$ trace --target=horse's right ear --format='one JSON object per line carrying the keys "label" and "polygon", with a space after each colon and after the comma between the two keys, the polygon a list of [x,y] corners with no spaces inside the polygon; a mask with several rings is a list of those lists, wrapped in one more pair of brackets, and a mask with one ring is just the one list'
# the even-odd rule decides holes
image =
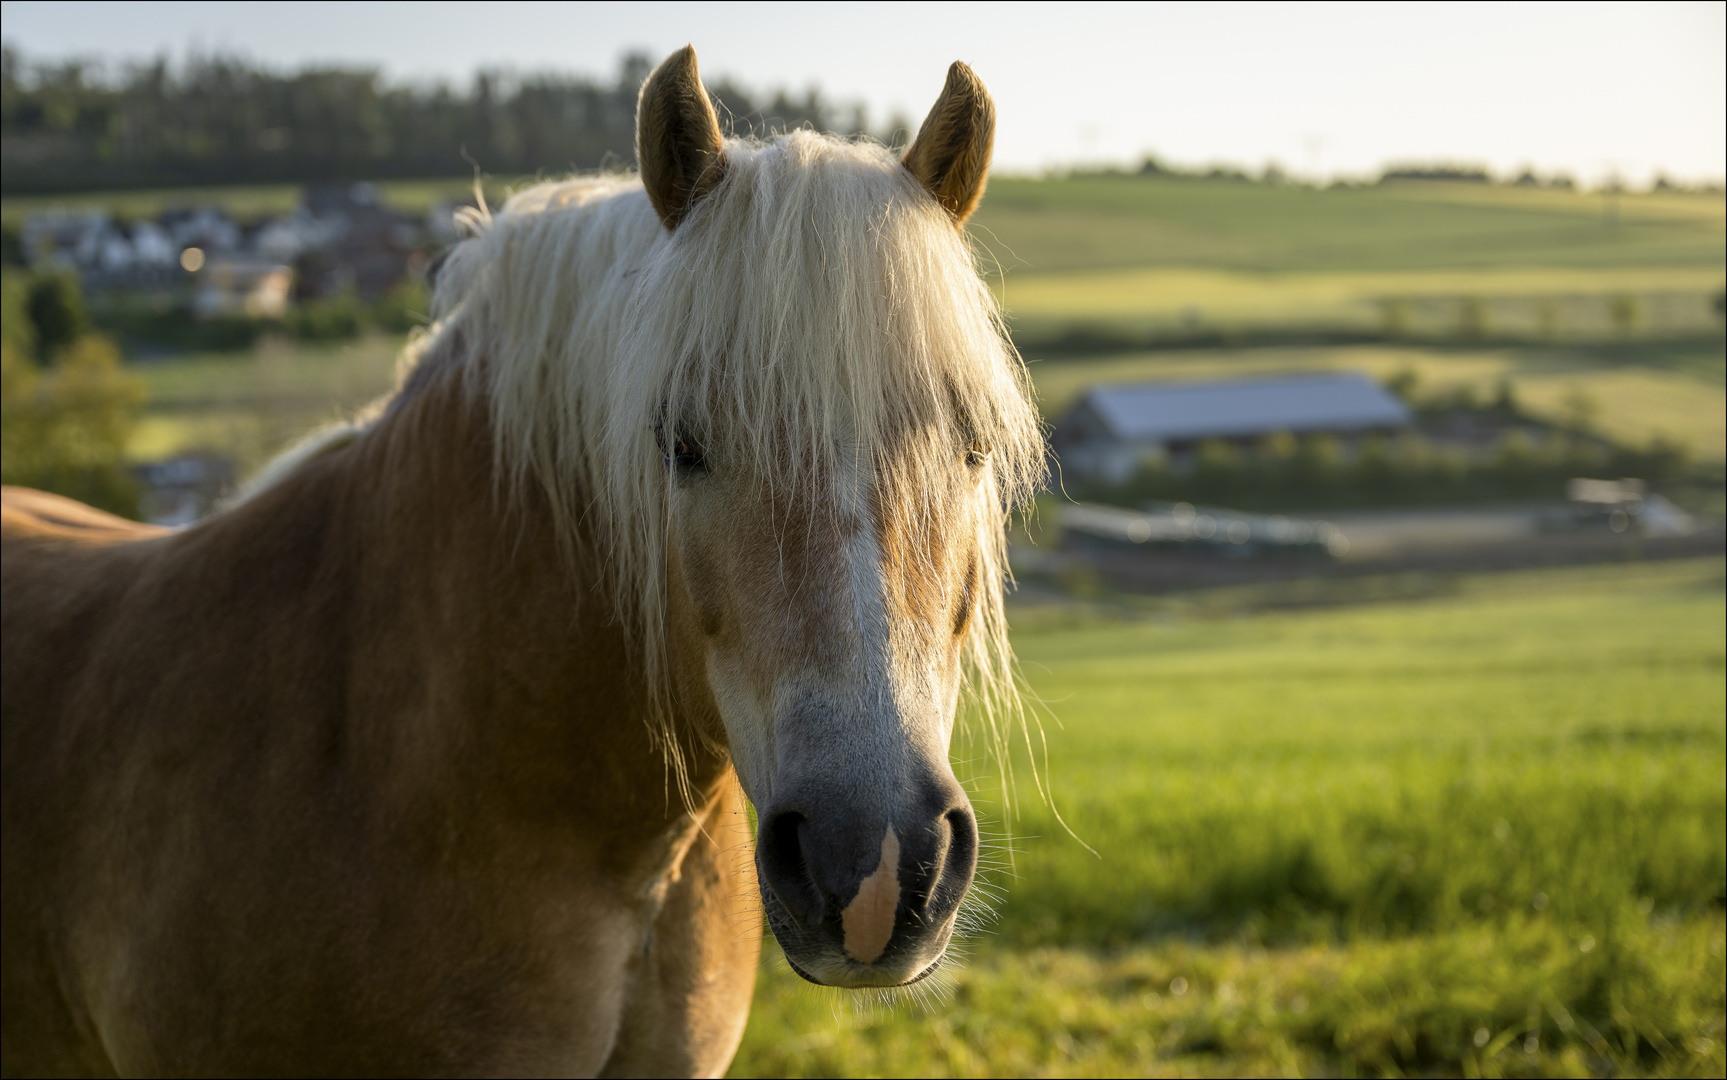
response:
{"label": "horse's right ear", "polygon": [[949,69],[943,91],[901,162],[931,192],[959,226],[970,216],[983,195],[993,147],[995,112],[993,101],[980,79],[965,63],[955,61]]}
{"label": "horse's right ear", "polygon": [[700,80],[694,48],[687,45],[667,58],[647,79],[639,94],[637,118],[637,152],[639,169],[650,200],[668,230],[675,229],[699,199],[715,187],[723,175],[722,138],[716,113]]}

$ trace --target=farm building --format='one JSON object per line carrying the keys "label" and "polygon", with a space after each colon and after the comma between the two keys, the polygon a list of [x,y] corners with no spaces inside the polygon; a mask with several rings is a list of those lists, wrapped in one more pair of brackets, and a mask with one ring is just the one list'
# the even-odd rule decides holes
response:
{"label": "farm building", "polygon": [[1407,427],[1412,419],[1408,406],[1379,384],[1361,373],[1338,373],[1195,383],[1153,383],[1096,386],[1089,390],[1058,425],[1050,442],[1065,474],[1080,479],[1125,480],[1146,459],[1186,460],[1200,443],[1217,439],[1249,445],[1281,431],[1296,435],[1331,434],[1349,441],[1370,434],[1388,434]]}

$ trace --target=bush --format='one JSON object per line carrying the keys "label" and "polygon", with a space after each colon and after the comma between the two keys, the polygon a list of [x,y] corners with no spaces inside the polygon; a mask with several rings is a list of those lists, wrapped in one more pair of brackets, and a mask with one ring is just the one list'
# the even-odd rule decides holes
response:
{"label": "bush", "polygon": [[1609,312],[1616,331],[1621,336],[1630,335],[1640,328],[1643,322],[1643,309],[1639,298],[1632,294],[1626,293],[1614,296],[1609,303]]}
{"label": "bush", "polygon": [[0,482],[30,486],[66,495],[116,513],[136,516],[138,492],[123,462],[124,448],[145,393],[141,382],[122,371],[119,350],[109,337],[88,331],[82,298],[75,279],[68,276],[6,276],[0,291],[2,336],[0,340]]}
{"label": "bush", "polygon": [[76,279],[67,274],[40,275],[31,280],[26,301],[27,318],[33,327],[38,355],[45,358],[71,343],[88,329],[88,318]]}
{"label": "bush", "polygon": [[427,324],[429,320],[430,302],[429,291],[423,282],[410,277],[405,278],[394,287],[374,306],[373,315],[375,322],[381,329],[395,333],[404,333]]}
{"label": "bush", "polygon": [[274,324],[269,321],[242,316],[223,316],[200,319],[184,308],[172,307],[159,310],[146,303],[118,303],[98,310],[95,321],[99,327],[125,341],[196,351],[238,351],[250,348],[265,329]]}
{"label": "bush", "polygon": [[364,322],[364,312],[358,297],[350,291],[325,299],[304,301],[290,310],[284,320],[284,328],[296,338],[308,341],[330,341],[351,338],[359,334]]}
{"label": "bush", "polygon": [[59,493],[125,516],[137,515],[137,490],[122,461],[126,442],[144,397],[143,384],[121,370],[119,350],[108,337],[88,332],[60,349],[53,362],[42,369],[8,340],[0,346],[0,481]]}

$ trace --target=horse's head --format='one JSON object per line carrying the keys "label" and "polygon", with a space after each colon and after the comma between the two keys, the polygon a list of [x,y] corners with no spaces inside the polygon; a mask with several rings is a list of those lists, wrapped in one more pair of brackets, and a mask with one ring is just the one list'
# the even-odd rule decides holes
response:
{"label": "horse's head", "polygon": [[[1041,443],[1022,377],[959,228],[982,194],[993,134],[993,105],[979,80],[959,63],[911,149],[898,160],[878,146],[799,132],[771,141],[725,142],[688,48],[666,61],[644,85],[637,121],[642,180],[667,238],[643,269],[630,321],[631,363],[658,369],[655,414],[645,424],[619,388],[613,420],[653,434],[663,533],[643,540],[666,553],[661,581],[665,664],[680,709],[726,743],[760,820],[756,862],[769,921],[794,968],[811,981],[849,987],[901,985],[924,976],[941,960],[978,862],[978,825],[947,758],[959,701],[969,676],[985,698],[1011,692],[1002,608],[1004,512],[1041,468]],[[610,481],[627,489],[639,472]]]}

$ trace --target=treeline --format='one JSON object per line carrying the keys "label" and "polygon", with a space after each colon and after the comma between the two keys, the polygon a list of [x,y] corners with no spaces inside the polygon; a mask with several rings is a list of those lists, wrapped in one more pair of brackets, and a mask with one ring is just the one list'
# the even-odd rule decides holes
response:
{"label": "treeline", "polygon": [[[1558,172],[1540,176],[1527,168],[1512,176],[1496,176],[1483,166],[1438,162],[1434,163],[1393,163],[1383,167],[1376,178],[1336,178],[1322,184],[1332,188],[1355,188],[1409,181],[1420,181],[1545,188],[1569,191],[1578,190],[1578,182],[1567,173]],[[1146,155],[1136,170],[1115,167],[1075,170],[1070,175],[1081,176],[1169,178],[1273,185],[1312,184],[1313,179],[1297,180],[1274,161],[1256,173],[1225,164],[1190,168],[1166,162],[1154,155]],[[1658,173],[1650,183],[1649,191],[1718,194],[1723,190],[1718,182],[1689,186]],[[1606,181],[1615,192],[1627,190],[1619,180]]]}
{"label": "treeline", "polygon": [[[495,69],[479,71],[469,89],[389,82],[374,68],[321,67],[283,73],[231,55],[193,56],[178,65],[162,59],[115,68],[81,59],[39,63],[6,46],[0,66],[0,189],[9,194],[147,187],[445,177],[473,170],[508,176],[633,164],[635,97],[652,64],[645,55],[628,54],[611,82],[579,74],[524,74]],[[806,126],[851,134],[868,129],[863,107],[838,107],[813,90],[801,96],[753,93],[724,78],[708,84],[724,120],[740,133]],[[882,135],[891,139],[904,124],[895,120]]]}

